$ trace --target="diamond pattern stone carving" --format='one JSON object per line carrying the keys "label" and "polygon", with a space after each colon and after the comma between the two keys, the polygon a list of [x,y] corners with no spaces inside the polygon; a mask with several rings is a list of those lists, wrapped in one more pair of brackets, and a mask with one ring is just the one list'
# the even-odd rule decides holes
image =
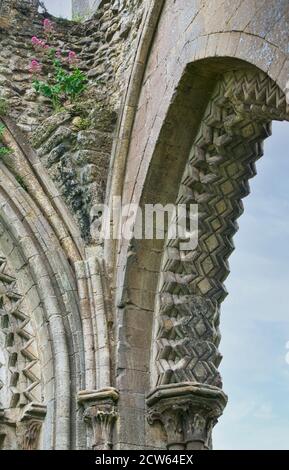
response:
{"label": "diamond pattern stone carving", "polygon": [[159,324],[157,336],[157,354],[156,358],[158,373],[157,385],[184,382],[196,382],[221,387],[222,383],[218,368],[221,358],[218,347],[220,341],[219,326],[220,305],[226,295],[226,290],[223,284],[229,272],[228,259],[234,248],[232,239],[238,228],[237,220],[243,211],[242,199],[249,194],[249,179],[256,175],[255,162],[263,155],[263,141],[271,134],[271,121],[275,119],[282,120],[289,119],[288,107],[285,96],[278,86],[263,73],[237,71],[225,74],[218,83],[206,110],[184,172],[177,200],[177,204],[199,204],[199,240],[197,248],[193,251],[179,251],[182,239],[167,241],[164,252],[159,291]]}
{"label": "diamond pattern stone carving", "polygon": [[14,408],[18,406],[23,406],[31,402],[41,402],[41,374],[37,348],[33,331],[29,316],[23,310],[23,297],[18,293],[17,289],[16,280],[8,266],[6,258],[0,255],[0,312],[1,330],[5,336],[5,347],[9,357],[8,370],[10,397],[9,407]]}

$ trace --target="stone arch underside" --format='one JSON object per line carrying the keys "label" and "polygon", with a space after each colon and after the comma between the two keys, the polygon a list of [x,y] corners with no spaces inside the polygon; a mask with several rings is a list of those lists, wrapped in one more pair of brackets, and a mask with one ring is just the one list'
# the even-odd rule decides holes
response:
{"label": "stone arch underside", "polygon": [[185,239],[170,240],[165,243],[162,257],[155,311],[155,335],[152,347],[152,385],[156,388],[148,395],[149,422],[160,421],[166,429],[168,448],[189,449],[211,447],[211,432],[226,403],[226,397],[222,391],[222,382],[218,369],[221,359],[218,347],[220,341],[219,324],[220,306],[227,293],[223,284],[229,272],[228,259],[234,248],[232,239],[238,228],[237,219],[243,212],[242,198],[249,194],[248,180],[256,174],[255,161],[263,155],[263,142],[271,133],[271,120],[289,120],[289,112],[284,93],[267,75],[260,71],[240,70],[226,73],[219,79],[205,112],[183,173],[176,204],[198,204],[199,217],[198,244],[193,251],[180,251],[180,245]]}

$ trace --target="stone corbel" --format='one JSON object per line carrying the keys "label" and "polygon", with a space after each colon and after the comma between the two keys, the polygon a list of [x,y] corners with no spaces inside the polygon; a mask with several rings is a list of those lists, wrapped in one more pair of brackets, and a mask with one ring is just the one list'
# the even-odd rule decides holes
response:
{"label": "stone corbel", "polygon": [[93,439],[92,450],[112,450],[112,438],[113,428],[118,415],[116,406],[119,396],[119,394],[117,390],[113,388],[105,388],[105,389],[94,391],[81,391],[78,395],[78,401],[84,408],[84,421],[92,428],[93,434]]}
{"label": "stone corbel", "polygon": [[170,450],[204,450],[211,449],[212,445],[211,440],[212,430],[227,403],[227,398],[221,389],[207,385],[187,382],[183,383],[159,386],[149,394],[147,398],[148,414],[148,421],[152,426],[156,420],[162,424],[167,437],[167,448]]}
{"label": "stone corbel", "polygon": [[41,430],[46,414],[46,407],[44,404],[36,403],[32,402],[25,407],[22,413],[20,420],[17,424],[17,436],[19,443],[19,447],[24,450],[36,450],[38,446],[39,439]]}

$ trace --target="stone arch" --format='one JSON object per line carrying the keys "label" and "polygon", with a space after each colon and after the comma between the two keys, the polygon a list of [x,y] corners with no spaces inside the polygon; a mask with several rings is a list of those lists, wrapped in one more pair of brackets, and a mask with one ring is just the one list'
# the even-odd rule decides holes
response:
{"label": "stone arch", "polygon": [[[47,447],[66,448],[69,444],[70,424],[69,415],[71,406],[70,375],[69,355],[63,317],[67,309],[64,303],[64,297],[65,291],[61,285],[66,282],[70,283],[67,272],[65,280],[64,265],[61,269],[62,260],[55,254],[53,260],[53,253],[57,247],[57,243],[52,244],[52,234],[47,223],[38,208],[23,188],[5,166],[1,165],[1,226],[2,230],[1,239],[1,249],[12,267],[20,290],[13,296],[24,296],[27,304],[27,315],[23,314],[23,323],[28,321],[33,327],[34,339],[37,343],[42,373],[42,379],[43,395],[39,401],[34,397],[36,404],[46,403],[48,416],[45,422],[45,428],[50,441],[46,442]],[[10,325],[11,331],[8,335],[13,336],[19,328],[18,324]],[[16,370],[15,374],[28,373],[26,364],[20,370]],[[17,401],[12,403],[12,409],[19,405]],[[28,404],[34,404],[33,400],[28,400]],[[17,312],[18,319],[21,312]],[[22,329],[23,334],[28,333]]]}
{"label": "stone arch", "polygon": [[[200,247],[198,253],[180,253],[179,246],[180,240],[164,243],[159,240],[132,240],[128,248],[129,259],[120,281],[123,286],[118,299],[122,320],[121,338],[128,338],[129,349],[124,352],[127,369],[142,380],[142,393],[148,394],[147,404],[151,429],[144,423],[147,446],[162,446],[165,439],[169,448],[211,448],[211,431],[226,402],[217,368],[221,359],[217,349],[219,342],[219,307],[226,294],[222,283],[228,274],[227,259],[233,248],[232,238],[237,228],[236,220],[242,212],[241,199],[249,193],[248,180],[255,174],[254,163],[262,154],[262,142],[271,134],[271,120],[289,120],[288,107],[284,93],[265,73],[248,63],[228,58],[224,59],[206,59],[188,66],[179,84],[161,130],[147,174],[141,197],[141,208],[146,203],[198,203],[201,208],[200,229]],[[141,330],[143,339],[141,353],[137,346]],[[128,380],[119,387],[128,387]],[[156,336],[151,344],[152,330]]]}
{"label": "stone arch", "polygon": [[[14,400],[4,406],[0,421],[4,447],[10,446],[12,432],[19,448],[31,449],[38,447],[49,449],[87,448],[87,430],[83,420],[84,410],[82,405],[91,400],[92,391],[110,386],[110,363],[106,316],[106,311],[109,301],[101,262],[93,255],[86,259],[84,247],[77,229],[54,186],[47,176],[37,157],[16,125],[7,118],[1,118],[6,128],[3,136],[4,144],[9,147],[12,153],[0,163],[0,249],[3,254],[3,267],[10,265],[5,278],[11,288],[5,290],[5,299],[16,304],[3,312],[2,332],[10,339],[4,345],[6,362],[4,366],[9,373],[11,366],[11,356],[15,359],[13,365],[15,377],[35,380],[25,388],[23,380],[14,380],[13,385]],[[39,363],[39,377],[35,378],[36,356]],[[33,395],[38,385],[42,392]]]}
{"label": "stone arch", "polygon": [[[222,383],[217,369],[221,359],[218,349],[220,339],[219,328],[219,310],[226,293],[223,283],[229,272],[228,259],[233,249],[232,238],[237,229],[236,219],[243,213],[241,199],[249,193],[248,180],[255,175],[255,161],[263,155],[263,141],[270,135],[272,119],[288,120],[289,116],[285,94],[263,72],[245,71],[226,72],[217,85],[206,110],[185,168],[176,202],[184,204],[197,203],[199,207],[199,237],[197,249],[185,252],[180,250],[181,239],[166,242],[162,261],[157,306],[159,317],[155,340],[156,350],[153,356],[158,368],[155,391],[148,397],[148,405],[152,406],[151,419],[161,420],[168,433],[167,421],[173,401],[178,398],[180,407],[175,418],[182,421],[182,436],[176,432],[167,434],[169,446],[179,442],[180,448],[209,448],[211,444],[211,431],[227,400],[221,391]],[[191,410],[190,423],[186,423],[186,410]],[[209,392],[212,396],[210,406],[206,397]],[[189,384],[196,386],[197,390],[189,390]],[[197,426],[194,420],[202,418]],[[161,412],[155,412],[160,406]]]}
{"label": "stone arch", "polygon": [[[16,293],[20,298],[24,297],[27,307],[22,319],[26,323],[29,319],[29,325],[32,329],[31,338],[36,343],[40,366],[42,374],[38,377],[42,390],[41,396],[27,398],[24,402],[16,399],[11,405],[11,409],[18,408],[21,418],[26,405],[43,404],[47,408],[44,426],[47,438],[45,445],[49,448],[60,448],[65,446],[65,441],[70,433],[67,417],[70,410],[69,361],[64,329],[60,315],[61,307],[56,308],[56,291],[51,282],[45,261],[41,259],[39,247],[32,242],[28,248],[27,243],[31,236],[31,232],[16,219],[11,201],[2,201],[1,222],[2,229],[1,244],[2,249],[13,269],[16,281],[22,294]],[[15,363],[15,374],[20,375],[27,373],[28,364]],[[27,331],[17,323],[9,325],[11,330],[8,334],[15,335],[21,327],[23,332],[22,337]],[[62,441],[56,437],[56,431],[55,426],[62,428],[65,434],[62,434]],[[17,383],[13,382],[14,395],[21,395],[22,390],[17,388]],[[39,251],[34,251],[34,255],[30,252],[30,259],[26,248]],[[19,318],[20,312],[16,310],[15,314]],[[19,346],[21,355],[25,351]],[[8,220],[5,210],[10,215]],[[18,238],[21,229],[21,239]],[[28,395],[25,390],[22,395]],[[58,426],[56,420],[60,420]],[[32,353],[28,349],[27,353]]]}

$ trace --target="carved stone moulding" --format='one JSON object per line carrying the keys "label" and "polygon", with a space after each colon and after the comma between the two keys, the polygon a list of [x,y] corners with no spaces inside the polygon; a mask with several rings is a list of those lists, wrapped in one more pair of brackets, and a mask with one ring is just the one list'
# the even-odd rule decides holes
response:
{"label": "carved stone moulding", "polygon": [[222,390],[216,387],[202,384],[185,382],[187,383],[170,384],[157,387],[147,396],[148,416],[148,421],[152,426],[156,421],[160,422],[164,429],[167,437],[167,448],[170,450],[209,450],[212,446],[212,430],[218,419],[222,414],[227,402],[227,397]]}
{"label": "carved stone moulding", "polygon": [[105,389],[88,391],[86,390],[78,392],[78,403],[84,407],[84,412],[83,416],[85,421],[92,430],[93,434],[92,450],[111,450],[113,445],[112,442],[112,438],[113,428],[118,415],[116,406],[119,396],[117,389],[110,387]]}

